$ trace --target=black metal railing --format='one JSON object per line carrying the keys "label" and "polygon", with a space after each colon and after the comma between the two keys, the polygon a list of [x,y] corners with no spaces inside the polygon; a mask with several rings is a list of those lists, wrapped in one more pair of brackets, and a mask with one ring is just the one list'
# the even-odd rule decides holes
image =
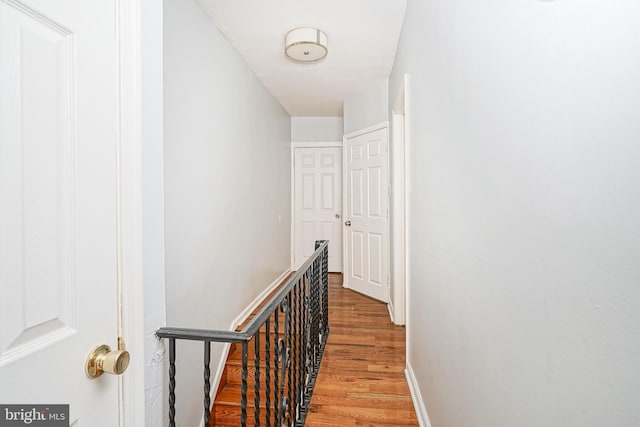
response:
{"label": "black metal railing", "polygon": [[[230,343],[241,347],[240,425],[245,427],[250,417],[255,426],[303,426],[306,417],[329,331],[328,314],[328,241],[316,241],[316,251],[302,266],[251,319],[241,331],[227,331],[163,327],[156,332],[157,337],[169,339],[169,426],[175,427],[175,414],[176,340],[201,340],[204,344],[204,425],[209,426],[211,416],[210,385],[210,354],[211,342]],[[253,413],[248,412],[248,392],[250,382],[253,382]],[[251,350],[253,361],[253,367],[249,362]]]}

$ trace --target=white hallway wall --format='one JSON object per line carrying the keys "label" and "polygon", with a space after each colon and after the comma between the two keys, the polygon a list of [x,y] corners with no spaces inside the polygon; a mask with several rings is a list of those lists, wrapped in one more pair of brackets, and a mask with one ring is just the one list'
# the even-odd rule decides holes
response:
{"label": "white hallway wall", "polygon": [[640,426],[640,212],[640,60],[640,4],[636,1],[539,1],[409,0],[398,54],[390,82],[390,99],[395,101],[405,72],[410,73],[410,274],[411,278],[409,356],[433,427],[556,426]]}
{"label": "white hallway wall", "polygon": [[388,105],[388,97],[389,93],[388,86],[388,79],[380,79],[366,89],[346,99],[343,104],[344,116],[344,134],[346,134],[373,126],[389,120]]}
{"label": "white hallway wall", "polygon": [[[172,326],[227,329],[234,318],[267,286],[290,266],[290,117],[275,99],[268,93],[221,33],[193,0],[165,0],[164,5],[164,90],[166,281],[167,324]],[[178,347],[178,425],[196,425],[202,414],[202,345],[186,343]],[[222,346],[213,347],[212,370],[217,366]]]}
{"label": "white hallway wall", "polygon": [[320,117],[296,116],[291,118],[291,141],[296,143],[311,142],[333,142],[342,141],[343,131],[343,117]]}

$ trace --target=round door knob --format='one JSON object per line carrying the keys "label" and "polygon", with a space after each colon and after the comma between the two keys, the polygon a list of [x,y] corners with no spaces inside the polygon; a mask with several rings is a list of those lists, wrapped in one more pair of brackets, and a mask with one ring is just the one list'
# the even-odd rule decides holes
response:
{"label": "round door knob", "polygon": [[112,351],[108,345],[99,345],[92,350],[86,360],[85,371],[88,377],[94,379],[99,377],[104,373],[119,375],[123,373],[129,365],[130,357],[129,353],[125,350],[116,350]]}
{"label": "round door knob", "polygon": [[351,221],[349,220],[345,222],[345,226],[351,226]]}

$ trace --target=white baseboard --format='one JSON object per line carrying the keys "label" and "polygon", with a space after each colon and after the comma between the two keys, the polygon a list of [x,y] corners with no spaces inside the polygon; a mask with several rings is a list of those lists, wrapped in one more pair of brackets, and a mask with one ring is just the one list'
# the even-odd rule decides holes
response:
{"label": "white baseboard", "polygon": [[388,301],[390,302],[387,304],[388,312],[389,310],[390,319],[393,324],[396,324],[394,317],[394,312],[395,312],[392,301]]}
{"label": "white baseboard", "polygon": [[[231,323],[229,330],[233,331],[247,319],[248,317],[269,294],[291,273],[291,269],[287,269],[256,297]],[[227,343],[224,346],[219,363],[214,376],[211,382],[211,390],[210,395],[212,403],[213,402],[222,377],[230,349],[231,344]],[[205,427],[203,418],[200,422],[200,427]]]}
{"label": "white baseboard", "polygon": [[266,288],[235,318],[229,330],[234,330],[245,321],[248,317],[269,294],[281,283],[287,275],[291,273],[291,269],[287,269]]}
{"label": "white baseboard", "polygon": [[405,371],[405,375],[407,380],[416,413],[420,427],[431,427],[431,423],[430,423],[426,408],[418,386],[412,366],[408,362]]}

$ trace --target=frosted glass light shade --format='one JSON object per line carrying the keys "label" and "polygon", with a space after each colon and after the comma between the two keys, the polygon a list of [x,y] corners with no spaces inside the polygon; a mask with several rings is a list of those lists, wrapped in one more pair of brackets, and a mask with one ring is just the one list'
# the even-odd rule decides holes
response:
{"label": "frosted glass light shade", "polygon": [[297,28],[288,32],[285,37],[285,53],[288,58],[297,62],[315,62],[325,58],[328,52],[327,41],[327,34],[318,29],[312,28]]}

